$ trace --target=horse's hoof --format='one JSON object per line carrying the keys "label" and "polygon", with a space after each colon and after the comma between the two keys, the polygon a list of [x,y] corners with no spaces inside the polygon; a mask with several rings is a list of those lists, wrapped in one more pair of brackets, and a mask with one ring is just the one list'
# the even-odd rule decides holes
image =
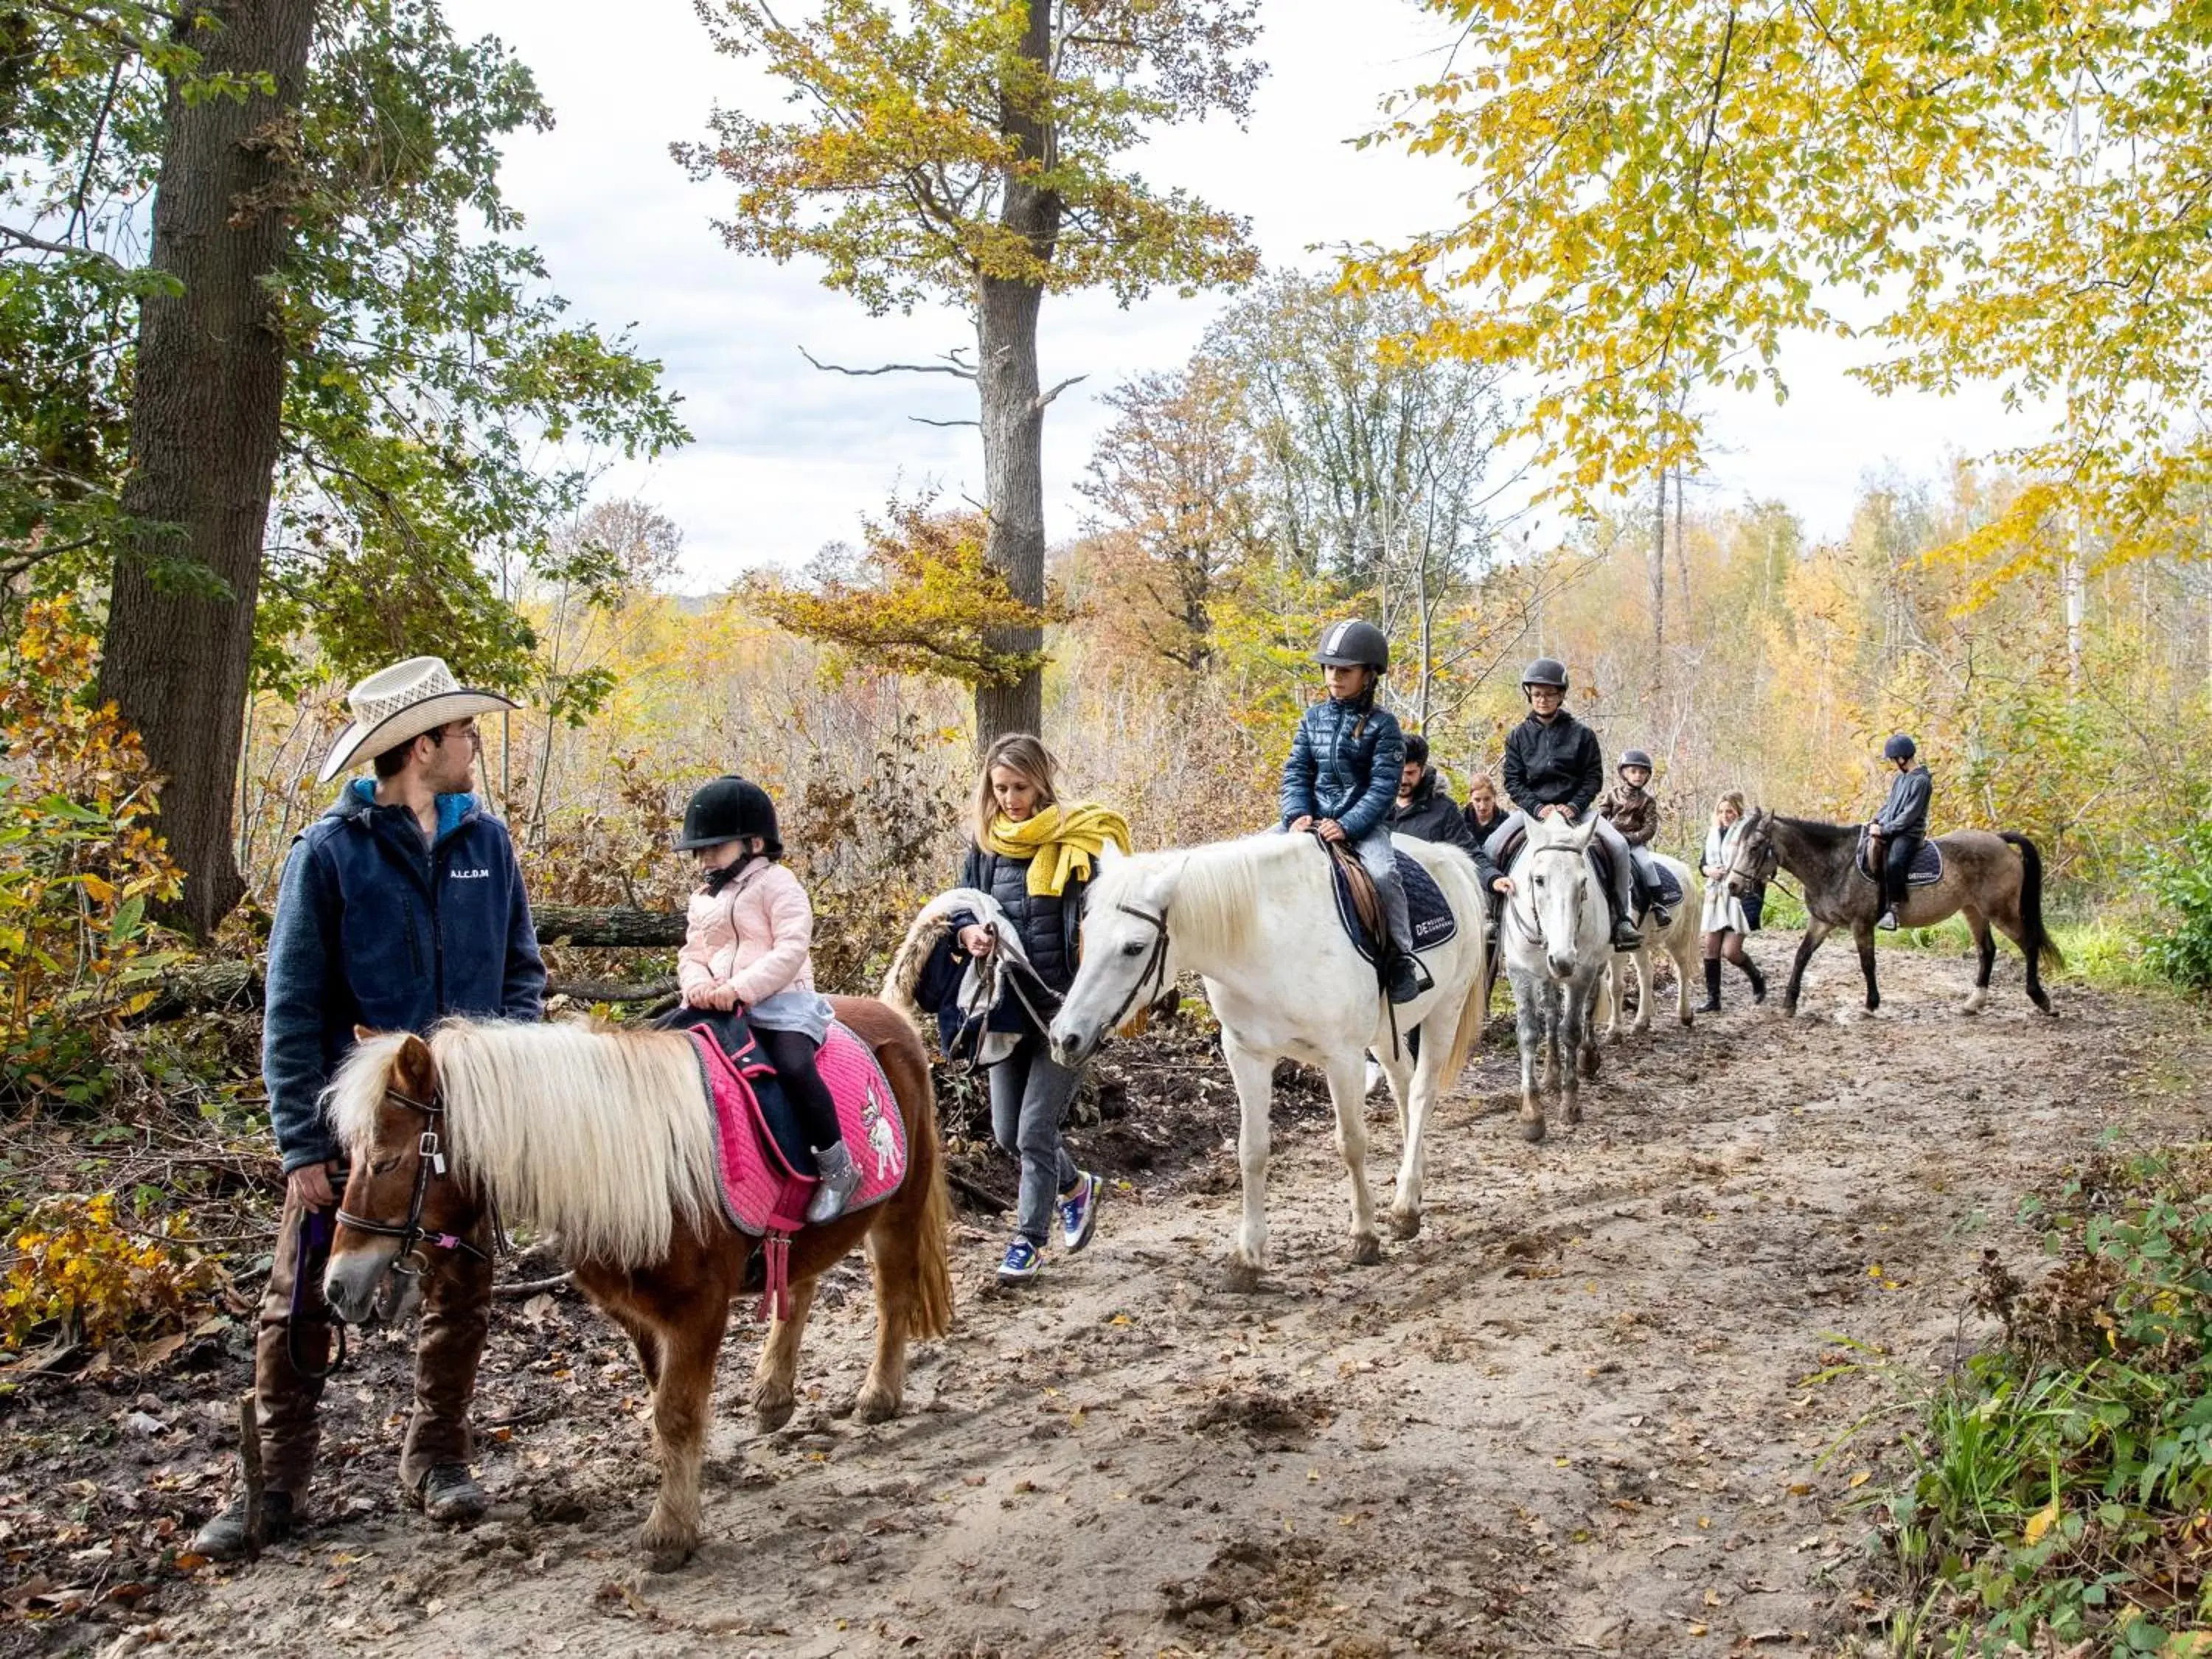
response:
{"label": "horse's hoof", "polygon": [[1262,1270],[1259,1265],[1232,1257],[1224,1267],[1224,1276],[1226,1287],[1233,1292],[1249,1292],[1256,1291],[1260,1285]]}
{"label": "horse's hoof", "polygon": [[1531,1143],[1540,1143],[1546,1137],[1547,1125],[1542,1117],[1532,1119],[1524,1118],[1521,1121],[1518,1128],[1522,1139]]}
{"label": "horse's hoof", "polygon": [[1601,1052],[1595,1047],[1585,1049],[1580,1061],[1581,1074],[1585,1079],[1594,1079],[1599,1074],[1601,1065]]}
{"label": "horse's hoof", "polygon": [[1418,1209],[1409,1210],[1393,1208],[1389,1212],[1389,1223],[1392,1237],[1401,1241],[1410,1240],[1419,1236],[1422,1224],[1421,1213]]}
{"label": "horse's hoof", "polygon": [[897,1414],[901,1403],[899,1394],[878,1384],[870,1383],[861,1389],[856,1399],[854,1415],[857,1421],[866,1425],[888,1421]]}
{"label": "horse's hoof", "polygon": [[775,1432],[789,1422],[795,1411],[795,1396],[787,1394],[778,1396],[756,1395],[753,1404],[757,1428],[763,1433]]}
{"label": "horse's hoof", "polygon": [[696,1553],[697,1540],[696,1537],[656,1536],[649,1526],[640,1541],[647,1570],[655,1573],[672,1573],[686,1565]]}
{"label": "horse's hoof", "polygon": [[1382,1256],[1379,1235],[1369,1234],[1355,1237],[1352,1241],[1348,1254],[1348,1261],[1352,1266],[1367,1267],[1380,1265]]}
{"label": "horse's hoof", "polygon": [[1583,1121],[1583,1112],[1578,1102],[1570,1102],[1565,1106],[1563,1115],[1565,1121],[1569,1127],[1579,1127]]}

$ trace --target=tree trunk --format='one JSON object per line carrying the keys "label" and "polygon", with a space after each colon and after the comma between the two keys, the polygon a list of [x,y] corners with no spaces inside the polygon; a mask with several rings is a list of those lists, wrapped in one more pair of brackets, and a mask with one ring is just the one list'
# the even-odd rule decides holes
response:
{"label": "tree trunk", "polygon": [[[988,519],[987,557],[1018,599],[1034,606],[1043,601],[1045,549],[1041,453],[1043,410],[1037,363],[1037,325],[1043,290],[1041,283],[985,276],[977,282],[978,388]],[[1042,672],[1031,669],[1009,685],[978,685],[975,699],[978,751],[1006,732],[1042,732]],[[1058,195],[1014,178],[1007,179],[1000,215],[1001,228],[1020,238],[1037,261],[1048,264],[1056,244],[1062,208]],[[1027,103],[1002,100],[1000,126],[1024,156],[1051,162],[1053,134]],[[1049,0],[1032,0],[1022,49],[1036,85],[1049,81],[1054,6]],[[1041,627],[991,630],[986,642],[994,650],[1035,652],[1042,647]]]}
{"label": "tree trunk", "polygon": [[[149,759],[163,775],[159,827],[187,878],[173,920],[204,937],[244,896],[233,843],[233,811],[265,526],[276,455],[287,359],[264,284],[288,248],[286,136],[301,96],[316,7],[313,0],[206,0],[186,9],[179,33],[203,49],[203,72],[247,81],[272,76],[276,95],[167,97],[162,160],[153,209],[152,265],[178,279],[184,292],[143,301],[130,422],[131,471],[121,505],[142,528],[122,546],[115,569],[100,688],[143,738]],[[210,593],[206,575],[228,591]]]}
{"label": "tree trunk", "polygon": [[1657,491],[1654,528],[1655,538],[1649,561],[1649,571],[1654,647],[1651,667],[1651,685],[1655,693],[1663,690],[1665,678],[1665,623],[1667,483],[1667,470],[1662,465],[1656,471]]}

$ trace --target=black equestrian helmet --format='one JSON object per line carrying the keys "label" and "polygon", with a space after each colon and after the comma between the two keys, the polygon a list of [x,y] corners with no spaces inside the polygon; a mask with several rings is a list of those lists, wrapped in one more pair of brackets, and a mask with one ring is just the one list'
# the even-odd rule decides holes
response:
{"label": "black equestrian helmet", "polygon": [[1380,628],[1364,620],[1353,619],[1333,623],[1326,629],[1316,651],[1316,659],[1324,665],[1366,665],[1379,673],[1388,671],[1389,648],[1387,637]]}
{"label": "black equestrian helmet", "polygon": [[769,856],[780,857],[782,852],[774,802],[763,788],[741,776],[726,775],[710,781],[694,793],[686,806],[681,835],[674,844],[678,851],[696,850],[750,836],[761,836]]}

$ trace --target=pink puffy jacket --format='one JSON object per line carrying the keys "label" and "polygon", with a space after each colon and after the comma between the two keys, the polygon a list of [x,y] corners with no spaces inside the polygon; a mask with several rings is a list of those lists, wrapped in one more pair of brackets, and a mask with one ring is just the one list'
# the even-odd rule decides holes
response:
{"label": "pink puffy jacket", "polygon": [[788,988],[812,991],[811,908],[800,882],[780,863],[763,862],[715,894],[696,890],[689,902],[686,939],[678,956],[679,985],[686,1005],[718,1011],[757,1005]]}

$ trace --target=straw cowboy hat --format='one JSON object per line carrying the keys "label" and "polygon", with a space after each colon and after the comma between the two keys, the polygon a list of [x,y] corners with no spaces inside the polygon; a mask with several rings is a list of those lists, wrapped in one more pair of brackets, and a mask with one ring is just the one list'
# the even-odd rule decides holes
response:
{"label": "straw cowboy hat", "polygon": [[500,694],[459,686],[444,659],[432,655],[410,659],[366,678],[352,688],[347,699],[355,719],[336,738],[319,772],[319,783],[328,783],[346,770],[455,720],[521,707]]}

